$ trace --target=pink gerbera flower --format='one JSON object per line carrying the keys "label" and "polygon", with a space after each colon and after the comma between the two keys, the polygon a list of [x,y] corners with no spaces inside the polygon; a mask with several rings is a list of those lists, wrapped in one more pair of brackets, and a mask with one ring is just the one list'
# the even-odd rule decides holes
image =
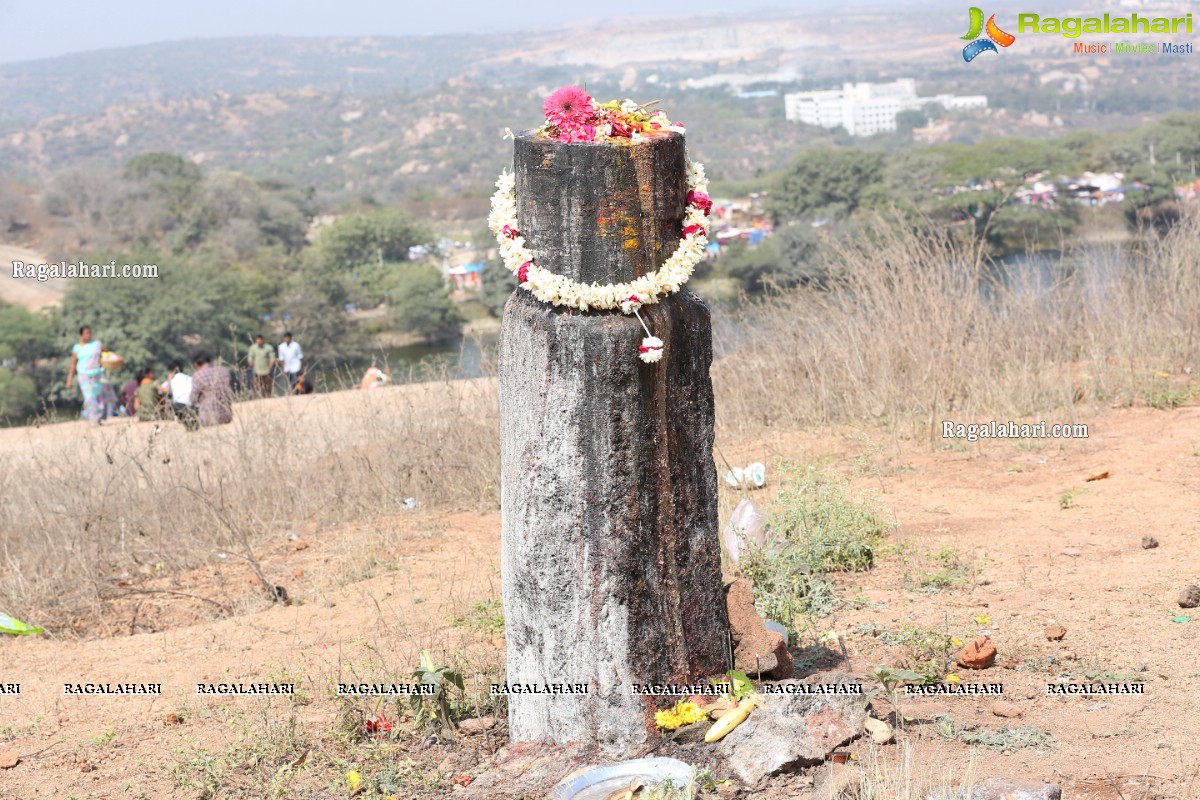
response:
{"label": "pink gerbera flower", "polygon": [[575,85],[569,85],[561,88],[552,93],[545,101],[543,107],[546,119],[553,124],[561,126],[565,123],[578,125],[586,123],[594,119],[595,111],[591,98],[586,91]]}

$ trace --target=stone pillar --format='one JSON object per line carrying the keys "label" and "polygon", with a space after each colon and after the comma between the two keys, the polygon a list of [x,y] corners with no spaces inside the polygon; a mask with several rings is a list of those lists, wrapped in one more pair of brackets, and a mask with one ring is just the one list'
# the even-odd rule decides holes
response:
{"label": "stone pillar", "polygon": [[[678,699],[635,696],[634,684],[699,681],[727,670],[727,617],[721,581],[715,464],[713,460],[714,404],[709,372],[712,354],[710,310],[687,288],[640,310],[651,332],[665,342],[664,360],[648,365],[636,358],[644,333],[636,318],[616,312],[579,312],[542,303],[519,288],[505,306],[500,343],[502,570],[509,683],[588,684],[586,695],[513,694],[508,698],[511,740],[583,741],[616,756],[636,753],[655,737],[653,711]],[[685,206],[686,180],[683,136],[671,132],[637,144],[559,143],[522,135],[516,139],[514,160],[519,227],[539,266],[584,282],[626,282],[657,268],[678,246]]]}

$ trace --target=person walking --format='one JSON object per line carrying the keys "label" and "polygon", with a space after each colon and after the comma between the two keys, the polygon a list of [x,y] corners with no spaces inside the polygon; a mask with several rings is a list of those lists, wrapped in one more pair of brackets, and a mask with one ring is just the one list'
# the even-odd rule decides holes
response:
{"label": "person walking", "polygon": [[278,347],[278,360],[287,378],[290,392],[295,394],[303,368],[303,352],[299,343],[294,340],[291,332],[285,332],[283,341]]}
{"label": "person walking", "polygon": [[265,338],[261,333],[255,336],[255,344],[250,347],[247,355],[248,363],[253,373],[254,389],[256,396],[265,398],[272,396],[271,381],[276,362],[274,348],[265,344]]}
{"label": "person walking", "polygon": [[199,425],[203,427],[230,423],[232,419],[232,410],[233,394],[231,373],[225,366],[212,365],[212,358],[204,352],[195,355],[193,361],[195,369],[192,378],[192,389],[191,400],[196,412]]}
{"label": "person walking", "polygon": [[102,419],[101,399],[104,387],[100,380],[103,369],[101,363],[102,343],[97,339],[93,339],[91,327],[84,324],[79,331],[80,341],[72,346],[72,357],[66,380],[66,388],[69,392],[72,388],[73,378],[77,377],[83,401],[82,418],[99,425]]}

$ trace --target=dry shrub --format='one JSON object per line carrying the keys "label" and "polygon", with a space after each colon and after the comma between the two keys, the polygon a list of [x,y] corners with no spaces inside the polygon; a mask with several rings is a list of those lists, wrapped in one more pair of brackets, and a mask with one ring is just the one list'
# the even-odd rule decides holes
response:
{"label": "dry shrub", "polygon": [[281,536],[301,522],[342,523],[403,513],[405,498],[414,497],[424,506],[494,507],[498,497],[498,402],[493,378],[466,382],[442,381],[388,389],[237,404],[234,423],[187,434],[178,423],[113,424],[108,429],[32,427],[19,432],[23,442],[0,451],[0,609],[61,630],[75,627],[77,614],[99,610],[100,599],[119,577],[140,578],[194,566],[221,551],[247,556],[266,537]]}
{"label": "dry shrub", "polygon": [[767,426],[865,422],[914,427],[940,437],[941,419],[969,422],[1058,412],[1061,423],[1074,420],[1076,403],[1091,401],[1133,403],[1166,371],[1176,376],[1196,364],[1200,314],[1200,215],[1193,212],[1164,238],[1142,240],[1123,251],[1084,250],[1067,256],[1052,268],[1048,286],[1030,271],[1006,282],[978,253],[948,238],[913,231],[894,220],[874,220],[859,237],[833,247],[830,290],[803,289],[764,300],[740,311],[736,340],[725,349],[732,353],[714,366],[720,426],[727,433],[751,432]]}

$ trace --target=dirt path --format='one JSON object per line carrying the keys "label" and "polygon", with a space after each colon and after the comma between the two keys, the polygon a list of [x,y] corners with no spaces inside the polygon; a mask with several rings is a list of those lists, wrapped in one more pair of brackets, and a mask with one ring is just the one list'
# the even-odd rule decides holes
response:
{"label": "dirt path", "polygon": [[[830,461],[861,494],[874,493],[899,524],[890,553],[872,573],[839,577],[841,593],[862,602],[820,622],[843,633],[856,674],[875,664],[896,664],[906,651],[884,641],[902,629],[947,630],[963,638],[987,628],[1000,650],[1000,666],[964,680],[999,682],[1024,715],[1001,720],[985,698],[903,699],[918,774],[963,773],[971,749],[938,733],[932,719],[941,714],[985,732],[1029,726],[1050,735],[1049,746],[1000,752],[978,747],[971,767],[976,777],[1003,776],[1059,781],[1072,799],[1187,797],[1200,794],[1200,753],[1194,745],[1200,710],[1195,657],[1200,619],[1176,623],[1178,589],[1200,577],[1200,407],[1172,411],[1120,410],[1094,417],[1087,440],[1065,443],[986,443],[936,452],[859,431],[817,436],[795,433],[721,448],[733,464],[771,456]],[[0,683],[21,682],[21,695],[0,695],[0,750],[21,754],[21,765],[0,772],[0,798],[204,797],[194,778],[204,757],[257,763],[251,743],[275,747],[290,716],[307,732],[307,759],[288,797],[344,797],[333,788],[345,767],[341,756],[318,759],[315,752],[346,753],[334,684],[348,678],[406,680],[421,649],[468,662],[482,675],[503,661],[499,640],[449,621],[498,595],[499,515],[417,513],[300,533],[300,541],[273,541],[258,555],[271,576],[284,576],[299,606],[270,606],[249,582],[244,615],[152,633],[84,641],[0,639]],[[1046,683],[1090,673],[1106,680],[1133,674],[1145,680],[1144,696],[1047,698]],[[196,697],[196,682],[300,682],[302,701]],[[162,682],[158,698],[64,697],[64,682]],[[939,570],[938,554],[950,552],[961,569],[941,593],[919,590],[920,579]],[[431,797],[450,793],[449,771],[426,770],[423,785],[396,796]],[[208,565],[189,580],[251,580],[243,566]],[[259,776],[219,797],[272,797]],[[1048,641],[1042,630],[1052,623],[1067,628],[1063,641]],[[866,761],[871,744],[857,741],[850,749]],[[1143,534],[1157,537],[1159,547],[1142,549]],[[726,510],[738,499],[731,492],[721,499]],[[1105,480],[1084,481],[1098,471],[1110,472]],[[0,447],[20,446],[12,433]],[[895,759],[895,745],[881,753]]]}
{"label": "dirt path", "polygon": [[13,277],[13,261],[19,261],[25,264],[37,264],[46,262],[46,256],[26,248],[0,243],[0,300],[34,310],[56,305],[61,302],[66,282],[60,278],[41,282],[27,278],[17,279]]}

